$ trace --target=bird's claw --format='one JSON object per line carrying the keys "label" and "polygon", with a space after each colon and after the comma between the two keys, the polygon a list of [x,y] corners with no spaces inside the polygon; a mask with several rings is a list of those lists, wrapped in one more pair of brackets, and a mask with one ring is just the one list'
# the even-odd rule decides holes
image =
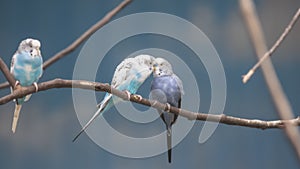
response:
{"label": "bird's claw", "polygon": [[166,103],[166,105],[167,109],[165,110],[166,112],[170,112],[171,107],[169,103]]}
{"label": "bird's claw", "polygon": [[100,103],[95,106],[98,108],[100,108],[101,104],[102,103]]}
{"label": "bird's claw", "polygon": [[131,93],[129,91],[125,90],[124,89],[125,94],[126,92],[127,98],[123,100],[130,100]]}
{"label": "bird's claw", "polygon": [[14,89],[15,90],[20,86],[20,82],[18,80],[15,82]]}
{"label": "bird's claw", "polygon": [[35,88],[35,92],[38,92],[38,86],[36,82],[33,83],[33,84]]}
{"label": "bird's claw", "polygon": [[138,99],[136,100],[140,101],[144,98],[140,95],[134,95],[135,99]]}

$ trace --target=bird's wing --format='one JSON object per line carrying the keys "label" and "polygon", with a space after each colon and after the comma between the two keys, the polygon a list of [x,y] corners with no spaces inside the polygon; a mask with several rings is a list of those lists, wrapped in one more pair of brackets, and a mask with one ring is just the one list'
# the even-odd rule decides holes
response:
{"label": "bird's wing", "polygon": [[116,88],[125,81],[128,75],[130,70],[133,66],[134,62],[133,58],[127,58],[118,65],[114,73],[113,78],[111,84],[112,87]]}
{"label": "bird's wing", "polygon": [[39,74],[37,79],[40,79],[43,73],[43,60],[42,56],[40,56],[41,62],[42,63],[40,67],[41,71],[40,74]]}
{"label": "bird's wing", "polygon": [[17,54],[18,53],[14,54],[11,60],[10,71],[12,73],[13,73],[16,59],[17,55]]}
{"label": "bird's wing", "polygon": [[180,78],[175,74],[172,75],[172,76],[175,80],[176,81],[181,93],[182,96],[184,93],[183,84]]}
{"label": "bird's wing", "polygon": [[109,93],[106,93],[105,97],[104,98],[97,106],[100,110],[100,112],[102,112],[109,102],[113,95]]}
{"label": "bird's wing", "polygon": [[[14,71],[14,67],[16,58],[16,54],[14,54],[11,60],[10,71],[12,75]],[[11,93],[13,93],[13,89],[14,88],[10,87],[11,91]],[[16,99],[12,100],[15,101],[16,101]]]}
{"label": "bird's wing", "polygon": [[[111,85],[112,87],[117,88],[126,81],[126,79],[130,73],[131,68],[132,69],[134,62],[133,58],[127,58],[120,63],[115,70],[112,80]],[[112,94],[109,94],[107,93],[104,98],[102,102],[96,106],[98,106],[98,108],[104,109],[109,101],[112,97]]]}
{"label": "bird's wing", "polygon": [[[175,74],[172,75],[172,76],[175,80],[176,81],[179,88],[181,94],[179,99],[178,102],[178,106],[176,107],[181,108],[181,98],[184,93],[183,86],[181,79]],[[174,118],[172,123],[170,124],[173,125],[175,123],[178,117],[178,115],[174,115]]]}

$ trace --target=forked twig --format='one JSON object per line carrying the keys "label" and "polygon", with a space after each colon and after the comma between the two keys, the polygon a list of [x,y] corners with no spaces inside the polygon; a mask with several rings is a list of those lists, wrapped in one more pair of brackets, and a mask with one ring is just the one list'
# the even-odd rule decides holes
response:
{"label": "forked twig", "polygon": [[247,82],[252,76],[260,65],[264,62],[266,58],[270,57],[283,41],[287,36],[294,26],[296,22],[299,18],[300,14],[300,8],[299,8],[288,25],[285,29],[284,31],[274,44],[259,60],[248,72],[247,74],[242,76],[242,81],[243,83],[247,83]]}
{"label": "forked twig", "polygon": [[[272,64],[271,60],[266,57],[264,61],[261,66],[263,75],[275,106],[279,115],[282,120],[286,120],[294,118],[293,112],[287,97],[284,92]],[[255,48],[258,58],[264,55],[263,54],[267,52],[267,48],[262,28],[258,17],[256,11],[255,6],[252,0],[240,0],[240,6],[248,29],[250,34],[251,39]],[[298,129],[294,126],[288,123],[284,129],[285,133],[294,149],[300,162],[300,135]],[[299,9],[295,18],[298,18],[299,14]],[[251,70],[252,74],[255,72]]]}

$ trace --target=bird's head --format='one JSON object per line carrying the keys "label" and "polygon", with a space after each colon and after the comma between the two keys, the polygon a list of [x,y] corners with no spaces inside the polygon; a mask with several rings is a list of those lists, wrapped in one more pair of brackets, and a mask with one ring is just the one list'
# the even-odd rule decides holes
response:
{"label": "bird's head", "polygon": [[40,50],[41,44],[39,40],[29,38],[24,40],[20,43],[18,51],[20,52],[24,51],[30,53],[31,56],[33,57],[37,56],[41,56],[41,54]]}
{"label": "bird's head", "polygon": [[173,73],[172,67],[170,63],[166,60],[162,58],[157,58],[156,57],[155,62],[153,66],[153,75],[154,77],[158,77],[168,75],[172,75]]}
{"label": "bird's head", "polygon": [[141,54],[143,55],[139,55],[135,57],[135,59],[137,62],[140,68],[139,71],[140,74],[142,74],[142,77],[148,77],[153,71],[153,66],[155,62],[155,58],[153,56],[145,54]]}
{"label": "bird's head", "polygon": [[139,64],[147,67],[148,68],[150,69],[148,70],[152,70],[155,59],[153,56],[145,54],[142,54],[135,57],[135,58]]}

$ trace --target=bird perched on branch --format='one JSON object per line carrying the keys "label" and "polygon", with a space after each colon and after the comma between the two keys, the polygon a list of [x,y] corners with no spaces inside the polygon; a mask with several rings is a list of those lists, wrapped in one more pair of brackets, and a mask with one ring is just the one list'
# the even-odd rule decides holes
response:
{"label": "bird perched on branch", "polygon": [[[126,92],[128,96],[128,101],[130,98],[130,94],[135,94],[139,88],[150,75],[152,72],[153,65],[155,57],[148,55],[139,55],[133,58],[128,58],[122,61],[117,67],[114,73],[111,84],[112,87]],[[98,109],[92,117],[75,137],[73,140],[73,142],[79,137],[81,133],[83,133],[88,126],[94,121],[96,117],[108,110],[115,104],[119,101],[118,100],[113,101],[112,99],[113,95],[107,92],[103,100],[97,105]],[[136,95],[140,98],[142,97],[140,96]]]}
{"label": "bird perched on branch", "polygon": [[166,126],[167,132],[167,141],[168,155],[168,159],[169,163],[171,163],[172,141],[171,143],[172,137],[172,125],[176,122],[178,115],[171,113],[167,112],[170,110],[170,106],[181,108],[181,98],[183,94],[183,87],[182,82],[173,72],[171,64],[169,62],[162,58],[156,58],[153,72],[153,76],[154,78],[151,85],[151,89],[150,98],[153,100],[155,100],[165,104],[168,105],[168,111],[166,112],[162,111],[164,110],[157,109],[157,110]]}
{"label": "bird perched on branch", "polygon": [[[24,40],[20,43],[18,48],[12,58],[10,70],[16,81],[14,88],[15,89],[21,86],[27,86],[34,85],[36,89],[37,92],[38,90],[37,82],[41,76],[43,72],[43,61],[40,50],[41,44],[39,40],[29,38],[25,40]],[[28,101],[31,95],[27,95],[27,96],[20,98],[16,99],[15,102],[15,108],[12,125],[12,129],[13,133],[15,133],[19,116],[20,111],[23,103],[26,101]]]}

